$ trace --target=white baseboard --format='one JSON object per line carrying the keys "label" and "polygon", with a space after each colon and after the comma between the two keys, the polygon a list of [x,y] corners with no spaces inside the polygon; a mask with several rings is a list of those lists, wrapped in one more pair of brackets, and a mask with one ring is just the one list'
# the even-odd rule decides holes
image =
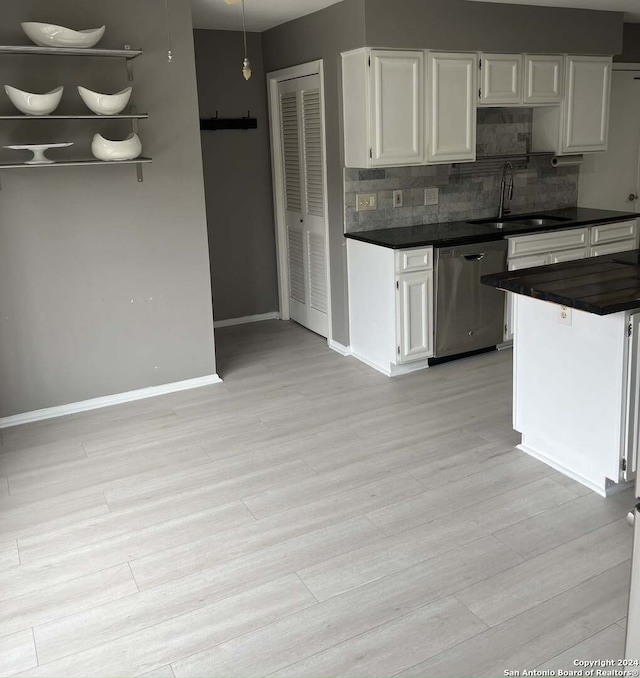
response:
{"label": "white baseboard", "polygon": [[5,428],[67,415],[97,409],[176,392],[197,388],[223,382],[217,374],[207,376],[145,388],[63,405],[0,418],[0,428]]}
{"label": "white baseboard", "polygon": [[331,339],[328,342],[329,348],[344,356],[351,356],[352,354],[351,348],[343,345]]}
{"label": "white baseboard", "polygon": [[425,369],[429,367],[427,360],[410,363],[402,365],[396,365],[390,364],[387,366],[380,365],[364,357],[351,349],[351,355],[360,361],[372,368],[388,377],[392,377],[399,376]]}
{"label": "white baseboard", "polygon": [[279,320],[280,316],[279,312],[271,312],[267,313],[254,315],[235,318],[217,321],[214,321],[214,328],[220,328],[245,324],[262,321],[273,320]]}
{"label": "white baseboard", "polygon": [[600,486],[577,473],[568,469],[548,456],[535,450],[527,445],[523,443],[516,447],[530,456],[543,462],[552,468],[558,471],[564,475],[587,487],[601,496],[606,497],[616,493],[609,489]]}

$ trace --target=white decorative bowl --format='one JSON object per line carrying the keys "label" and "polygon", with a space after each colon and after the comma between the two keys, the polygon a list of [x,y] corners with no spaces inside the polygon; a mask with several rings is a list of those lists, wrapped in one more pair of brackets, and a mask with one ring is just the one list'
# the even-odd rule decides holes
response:
{"label": "white decorative bowl", "polygon": [[132,93],[132,87],[129,87],[113,95],[101,94],[82,87],[78,86],[78,91],[84,103],[90,110],[98,115],[116,115],[122,112],[128,104]]}
{"label": "white decorative bowl", "polygon": [[52,24],[33,22],[25,22],[21,24],[24,31],[28,38],[38,46],[47,47],[90,48],[96,45],[102,38],[106,29],[106,25],[96,29],[90,29],[77,31],[64,27]]}
{"label": "white decorative bowl", "polygon": [[98,159],[104,161],[115,161],[132,160],[140,156],[142,152],[142,144],[137,134],[133,133],[122,141],[114,141],[108,140],[98,133],[93,138],[91,149],[94,156]]}
{"label": "white decorative bowl", "polygon": [[38,116],[45,116],[51,114],[59,106],[65,88],[61,86],[45,94],[37,94],[25,92],[5,84],[5,90],[9,98],[15,107],[23,113],[27,115]]}

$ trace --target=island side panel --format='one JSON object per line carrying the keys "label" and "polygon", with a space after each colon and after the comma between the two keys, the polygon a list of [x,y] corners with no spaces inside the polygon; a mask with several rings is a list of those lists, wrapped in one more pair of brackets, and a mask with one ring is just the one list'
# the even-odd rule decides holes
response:
{"label": "island side panel", "polygon": [[[606,493],[608,479],[618,482],[620,478],[620,462],[624,438],[623,431],[626,379],[626,313],[599,316],[518,295],[515,315],[516,329],[514,345],[514,428],[523,435],[521,449],[545,461],[602,494]],[[560,317],[563,310],[568,314],[567,318]]]}
{"label": "island side panel", "polygon": [[395,303],[396,291],[394,250],[392,249],[348,239],[347,244],[349,289],[350,329],[351,349],[353,356],[389,376],[396,357],[396,307]]}

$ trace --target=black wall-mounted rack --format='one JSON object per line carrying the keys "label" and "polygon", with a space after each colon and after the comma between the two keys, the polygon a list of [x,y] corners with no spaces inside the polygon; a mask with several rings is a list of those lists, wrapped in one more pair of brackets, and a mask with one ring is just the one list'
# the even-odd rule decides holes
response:
{"label": "black wall-mounted rack", "polygon": [[216,115],[214,118],[204,119],[200,119],[200,129],[205,131],[226,130],[242,130],[257,129],[258,126],[256,118],[250,117],[250,110],[246,117],[238,118],[218,118],[218,113],[216,110]]}

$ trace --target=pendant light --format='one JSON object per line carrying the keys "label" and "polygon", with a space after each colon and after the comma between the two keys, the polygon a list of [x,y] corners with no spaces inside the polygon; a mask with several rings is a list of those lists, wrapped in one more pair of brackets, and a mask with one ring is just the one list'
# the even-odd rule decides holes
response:
{"label": "pendant light", "polygon": [[245,80],[250,80],[252,73],[251,64],[248,57],[247,42],[246,20],[245,9],[245,0],[225,0],[226,4],[231,5],[241,3],[242,5],[243,37],[244,47],[244,56],[242,68],[242,74]]}
{"label": "pendant light", "polygon": [[243,29],[244,51],[244,55],[242,71],[243,76],[247,82],[251,77],[252,73],[250,61],[248,57],[247,44],[246,19],[245,12],[245,0],[242,0]]}

